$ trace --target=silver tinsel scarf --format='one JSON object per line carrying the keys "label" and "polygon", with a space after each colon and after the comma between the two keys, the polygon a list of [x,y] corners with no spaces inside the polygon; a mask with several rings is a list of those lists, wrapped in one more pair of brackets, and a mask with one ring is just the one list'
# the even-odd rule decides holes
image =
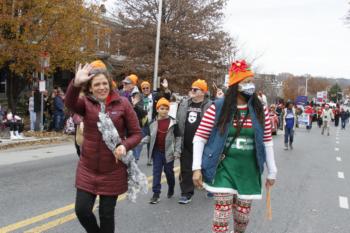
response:
{"label": "silver tinsel scarf", "polygon": [[[142,173],[137,164],[133,155],[132,151],[128,151],[126,155],[122,157],[121,161],[127,166],[128,178],[128,187],[127,196],[130,201],[136,202],[137,193],[142,192],[146,194],[148,190],[148,181],[146,175]],[[99,113],[99,121],[97,124],[98,128],[102,135],[104,141],[107,146],[113,153],[117,145],[121,143],[121,139],[118,132],[109,116],[105,111],[105,103],[100,102],[101,107],[101,111]]]}

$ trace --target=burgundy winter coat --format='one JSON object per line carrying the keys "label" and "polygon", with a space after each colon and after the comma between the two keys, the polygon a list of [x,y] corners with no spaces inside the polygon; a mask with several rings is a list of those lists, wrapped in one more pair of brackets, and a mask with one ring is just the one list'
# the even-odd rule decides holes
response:
{"label": "burgundy winter coat", "polygon": [[[107,195],[112,196],[121,194],[127,191],[127,170],[125,165],[119,160],[117,164],[113,154],[106,146],[98,129],[97,125],[100,106],[98,102],[89,96],[83,97],[79,97],[79,93],[81,89],[73,86],[73,82],[71,82],[66,93],[65,104],[67,108],[83,117],[84,127],[84,140],[82,146],[81,154],[76,173],[76,187],[85,191],[98,195]],[[122,144],[129,150],[135,147],[140,141],[142,137],[141,131],[136,114],[128,100],[117,93],[113,91],[106,100],[106,111],[108,112],[122,139]]]}

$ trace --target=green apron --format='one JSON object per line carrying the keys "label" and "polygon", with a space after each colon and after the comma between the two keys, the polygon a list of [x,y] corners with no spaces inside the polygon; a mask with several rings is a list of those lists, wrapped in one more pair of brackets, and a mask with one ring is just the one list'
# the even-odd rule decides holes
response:
{"label": "green apron", "polygon": [[211,192],[225,192],[238,194],[238,196],[246,196],[246,200],[251,198],[249,196],[253,195],[253,199],[257,199],[261,198],[262,187],[261,182],[261,175],[258,168],[255,153],[254,132],[253,128],[241,128],[240,135],[229,145],[237,130],[231,125],[225,147],[225,157],[220,162],[217,168],[213,184],[206,184],[206,188]]}

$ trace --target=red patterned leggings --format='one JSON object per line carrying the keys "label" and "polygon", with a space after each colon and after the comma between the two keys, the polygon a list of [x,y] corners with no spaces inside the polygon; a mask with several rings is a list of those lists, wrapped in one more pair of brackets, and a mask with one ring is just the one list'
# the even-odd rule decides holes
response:
{"label": "red patterned leggings", "polygon": [[234,233],[244,233],[248,224],[249,220],[249,215],[251,208],[252,200],[247,200],[239,199],[236,195],[224,193],[215,193],[214,196],[214,215],[212,229],[212,233],[227,233],[229,229],[229,220],[233,211],[234,229]]}

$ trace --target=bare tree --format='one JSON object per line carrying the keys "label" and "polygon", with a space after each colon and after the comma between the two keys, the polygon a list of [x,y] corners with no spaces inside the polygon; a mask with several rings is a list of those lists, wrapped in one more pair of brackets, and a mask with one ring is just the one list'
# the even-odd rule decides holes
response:
{"label": "bare tree", "polygon": [[[163,7],[160,50],[159,75],[167,77],[178,90],[192,82],[194,78],[202,77],[210,81],[214,81],[218,78],[223,77],[226,73],[229,62],[232,61],[232,53],[237,50],[233,38],[229,34],[223,31],[221,26],[223,15],[223,9],[227,0],[163,0]],[[154,0],[116,0],[118,16],[119,20],[123,26],[121,42],[122,52],[130,58],[128,63],[124,69],[134,71],[149,79],[152,75],[153,71],[154,53],[157,21],[158,1]]]}

